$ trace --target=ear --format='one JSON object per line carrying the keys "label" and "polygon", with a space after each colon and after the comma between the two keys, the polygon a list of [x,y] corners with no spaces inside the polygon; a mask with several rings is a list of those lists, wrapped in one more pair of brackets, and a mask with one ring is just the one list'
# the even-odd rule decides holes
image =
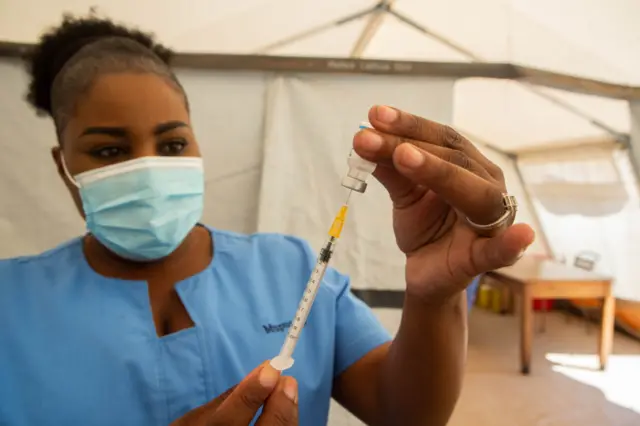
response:
{"label": "ear", "polygon": [[61,146],[56,146],[51,149],[51,154],[54,161],[56,165],[57,171],[60,177],[67,188],[71,196],[78,211],[84,220],[85,216],[82,206],[82,204],[78,189],[69,179],[69,178],[65,172],[65,167],[63,162],[62,151]]}
{"label": "ear", "polygon": [[58,173],[61,178],[66,181],[66,176],[64,172],[64,169],[61,156],[62,154],[60,146],[56,146],[51,149],[51,154],[54,161],[55,162]]}
{"label": "ear", "polygon": [[65,165],[62,150],[59,145],[51,148],[51,154],[56,166],[57,171],[60,177],[63,181],[66,186],[71,190],[76,188],[75,184],[70,180],[69,176],[65,170]]}

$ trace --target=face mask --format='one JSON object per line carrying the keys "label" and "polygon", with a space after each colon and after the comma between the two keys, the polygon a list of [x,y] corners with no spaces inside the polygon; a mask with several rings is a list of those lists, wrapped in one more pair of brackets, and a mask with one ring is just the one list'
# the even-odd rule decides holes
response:
{"label": "face mask", "polygon": [[88,231],[111,251],[124,258],[139,261],[149,261],[166,257],[178,247],[201,218],[203,209],[204,179],[202,158],[192,157],[144,157],[84,172],[71,178],[63,162],[64,171],[69,178],[79,189],[87,224]]}

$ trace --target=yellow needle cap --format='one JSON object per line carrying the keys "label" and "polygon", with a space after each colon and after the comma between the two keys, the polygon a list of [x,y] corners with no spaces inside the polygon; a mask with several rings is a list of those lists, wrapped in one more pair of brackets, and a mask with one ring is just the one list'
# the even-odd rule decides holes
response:
{"label": "yellow needle cap", "polygon": [[329,231],[329,236],[336,238],[339,238],[345,222],[348,206],[343,205],[340,210],[334,219],[333,223]]}

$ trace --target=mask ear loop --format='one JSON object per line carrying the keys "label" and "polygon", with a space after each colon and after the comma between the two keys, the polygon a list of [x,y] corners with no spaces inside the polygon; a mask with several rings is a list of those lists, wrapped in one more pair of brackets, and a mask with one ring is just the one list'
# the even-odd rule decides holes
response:
{"label": "mask ear loop", "polygon": [[78,188],[80,188],[80,186],[76,180],[71,176],[66,165],[66,163],[63,155],[61,154],[60,156],[61,160],[61,164],[65,175],[69,180],[72,184]]}

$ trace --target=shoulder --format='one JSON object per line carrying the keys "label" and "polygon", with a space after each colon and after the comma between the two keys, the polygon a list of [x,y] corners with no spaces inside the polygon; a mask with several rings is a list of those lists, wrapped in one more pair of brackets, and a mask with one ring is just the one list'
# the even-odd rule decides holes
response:
{"label": "shoulder", "polygon": [[[263,276],[275,279],[281,278],[283,282],[298,282],[305,285],[316,263],[317,255],[315,251],[306,240],[295,236],[276,233],[266,233],[240,234],[226,231],[212,230],[214,238],[214,256],[218,256],[220,262],[241,264],[244,269],[258,269]],[[332,268],[328,268],[325,275],[324,282],[326,287],[336,293],[342,292],[348,281],[347,277]]]}
{"label": "shoulder", "polygon": [[82,238],[75,238],[56,247],[36,255],[23,256],[4,259],[0,259],[0,285],[30,281],[38,276],[46,276],[50,278],[55,275],[55,271],[65,268],[69,268],[73,264],[77,264],[81,258],[82,246]]}
{"label": "shoulder", "polygon": [[231,252],[264,256],[277,253],[279,255],[295,256],[303,258],[313,257],[313,251],[308,243],[303,239],[290,235],[274,233],[265,233],[243,234],[227,231],[216,230],[212,230],[214,238],[214,243],[217,249],[226,254]]}

